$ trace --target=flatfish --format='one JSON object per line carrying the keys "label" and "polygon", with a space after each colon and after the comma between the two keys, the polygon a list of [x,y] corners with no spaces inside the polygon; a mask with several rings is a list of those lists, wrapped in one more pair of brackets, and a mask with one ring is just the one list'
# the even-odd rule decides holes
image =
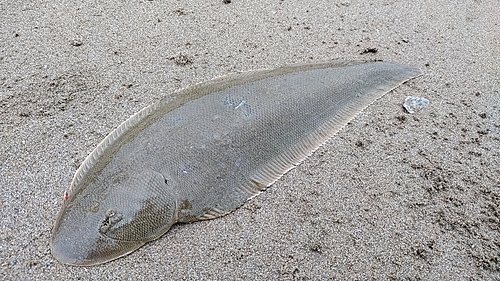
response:
{"label": "flatfish", "polygon": [[65,194],[62,206],[52,230],[51,250],[56,259],[66,264],[87,266],[104,263],[125,255],[166,233],[173,224],[180,222],[187,223],[220,217],[231,212],[262,191],[311,154],[361,111],[381,96],[408,80],[421,75],[420,70],[414,67],[384,62],[328,62],[287,66],[272,70],[260,70],[231,75],[195,85],[168,96],[136,113],[108,135],[85,160],[77,171],[70,187]]}

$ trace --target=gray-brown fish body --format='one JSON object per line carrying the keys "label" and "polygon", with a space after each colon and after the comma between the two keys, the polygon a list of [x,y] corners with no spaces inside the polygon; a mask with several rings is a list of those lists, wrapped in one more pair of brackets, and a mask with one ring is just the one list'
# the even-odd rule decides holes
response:
{"label": "gray-brown fish body", "polygon": [[314,64],[284,67],[274,70],[256,71],[221,78],[187,88],[144,109],[127,120],[103,140],[84,162],[76,174],[53,229],[51,245],[53,255],[63,263],[78,265],[93,265],[116,259],[161,236],[175,223],[214,218],[229,213],[263,190],[309,155],[365,107],[384,94],[407,80],[420,75],[420,71],[412,67],[382,62],[350,62]]}

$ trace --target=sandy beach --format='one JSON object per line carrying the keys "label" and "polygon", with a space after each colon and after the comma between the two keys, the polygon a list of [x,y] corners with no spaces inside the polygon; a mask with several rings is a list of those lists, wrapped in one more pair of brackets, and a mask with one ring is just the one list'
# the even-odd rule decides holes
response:
{"label": "sandy beach", "polygon": [[[23,3],[4,1],[0,6],[0,216],[0,280],[500,280],[500,39],[500,6],[496,0],[433,1],[390,1],[386,0],[316,1],[277,0],[264,2],[243,0],[218,1],[95,1],[83,4],[77,1],[41,1]],[[375,102],[303,163],[289,172],[267,190],[226,217],[189,224],[177,224],[168,233],[127,256],[99,266],[79,267],[63,265],[51,256],[49,244],[51,230],[64,195],[78,166],[105,136],[135,112],[184,87],[221,76],[243,71],[275,68],[287,64],[320,62],[332,60],[382,60],[419,67],[423,75],[404,84]],[[431,104],[411,115],[401,107],[406,96],[426,97]]]}

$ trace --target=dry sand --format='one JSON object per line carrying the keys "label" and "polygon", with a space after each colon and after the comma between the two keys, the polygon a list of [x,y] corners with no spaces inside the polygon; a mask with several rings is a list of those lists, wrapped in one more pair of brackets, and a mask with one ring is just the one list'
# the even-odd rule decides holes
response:
{"label": "dry sand", "polygon": [[[279,0],[268,1],[234,0],[228,5],[218,1],[123,1],[104,1],[4,1],[0,3],[0,163],[1,211],[0,254],[1,280],[345,280],[500,280],[500,7],[497,0],[434,1],[344,0],[313,1]],[[425,74],[389,93],[372,105],[312,156],[266,191],[233,213],[220,219],[176,226],[165,235],[128,256],[100,266],[85,268],[62,265],[51,256],[49,246],[50,232],[64,192],[79,164],[110,131],[135,112],[180,88],[225,74],[292,63],[325,61],[334,59],[351,60],[379,59],[420,67]],[[407,95],[423,96],[430,100],[430,106],[410,116],[401,105]],[[378,52],[363,52],[372,47]]]}

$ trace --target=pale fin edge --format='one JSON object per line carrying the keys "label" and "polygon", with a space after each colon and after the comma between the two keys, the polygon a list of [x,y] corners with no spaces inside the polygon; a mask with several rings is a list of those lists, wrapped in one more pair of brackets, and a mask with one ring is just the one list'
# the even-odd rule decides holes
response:
{"label": "pale fin edge", "polygon": [[139,123],[144,120],[144,118],[154,113],[161,104],[159,103],[155,103],[151,105],[144,108],[138,112],[133,115],[125,121],[121,123],[118,127],[106,136],[97,146],[86,158],[79,167],[76,172],[70,186],[69,192],[72,193],[74,188],[78,185],[85,176],[88,171],[92,168],[103,154],[105,154],[112,144],[120,138],[127,134],[131,128],[135,126]]}
{"label": "pale fin edge", "polygon": [[[241,202],[243,203],[251,198],[255,197],[268,187],[262,186],[258,182],[254,182],[250,180],[251,181],[246,181],[242,184],[241,184],[237,190],[241,198],[246,198]],[[227,207],[228,206],[221,206],[221,208],[210,208],[210,210],[204,211],[206,212],[197,219],[201,220],[207,220],[216,218],[227,215],[235,210]]]}

